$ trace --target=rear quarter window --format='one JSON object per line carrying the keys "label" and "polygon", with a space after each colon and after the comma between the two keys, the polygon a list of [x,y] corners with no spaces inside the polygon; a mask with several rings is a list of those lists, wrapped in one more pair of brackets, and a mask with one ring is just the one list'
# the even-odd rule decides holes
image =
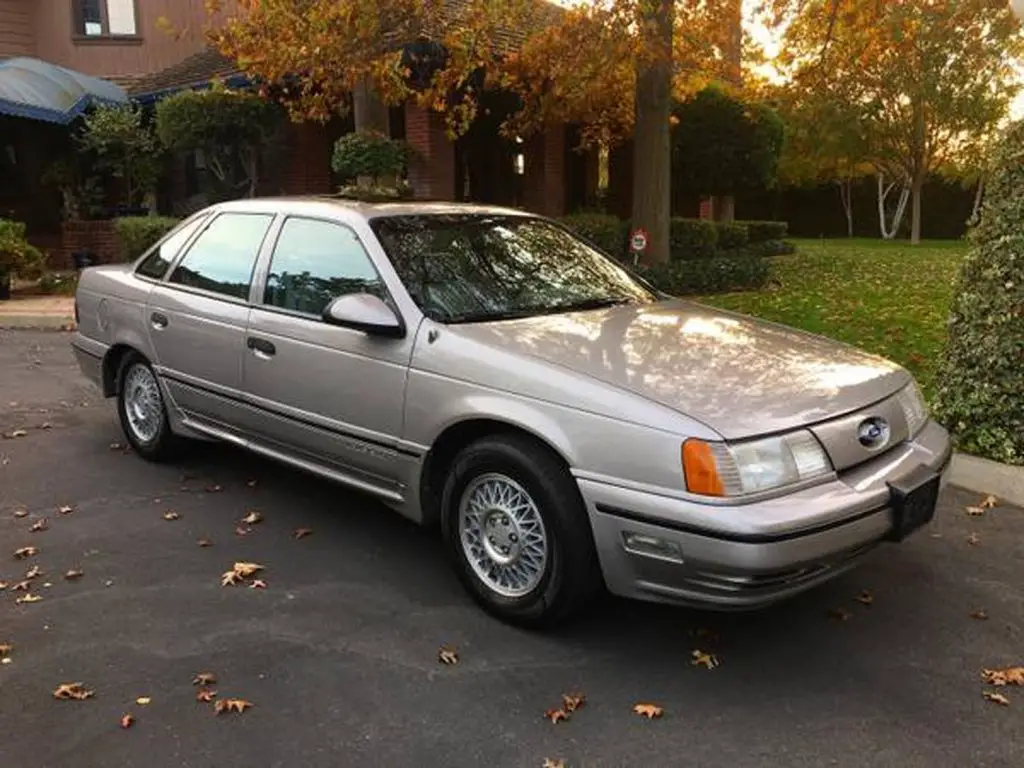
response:
{"label": "rear quarter window", "polygon": [[157,246],[153,250],[149,255],[145,257],[136,269],[136,274],[145,277],[158,280],[163,278],[175,257],[184,245],[209,217],[205,214],[186,223],[172,233]]}

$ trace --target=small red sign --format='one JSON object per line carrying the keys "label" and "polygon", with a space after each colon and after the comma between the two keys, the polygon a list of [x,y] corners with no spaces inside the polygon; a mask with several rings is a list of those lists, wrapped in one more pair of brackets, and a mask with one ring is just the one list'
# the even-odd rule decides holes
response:
{"label": "small red sign", "polygon": [[648,233],[642,228],[638,228],[631,233],[630,240],[630,247],[631,251],[638,253],[646,251],[648,244]]}

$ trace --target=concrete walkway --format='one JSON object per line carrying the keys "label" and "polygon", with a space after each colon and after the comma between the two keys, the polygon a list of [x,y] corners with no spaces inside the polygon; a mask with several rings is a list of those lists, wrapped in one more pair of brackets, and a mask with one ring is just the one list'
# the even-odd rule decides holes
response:
{"label": "concrete walkway", "polygon": [[33,296],[29,297],[16,297],[0,303],[0,328],[25,328],[59,330],[71,330],[74,326],[74,298],[69,296]]}

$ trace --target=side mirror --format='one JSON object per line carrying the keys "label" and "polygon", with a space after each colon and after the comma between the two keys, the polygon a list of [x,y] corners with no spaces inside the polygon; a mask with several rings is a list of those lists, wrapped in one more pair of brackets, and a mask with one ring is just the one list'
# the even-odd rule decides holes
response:
{"label": "side mirror", "polygon": [[386,304],[376,296],[366,293],[343,295],[330,302],[324,310],[322,318],[325,323],[358,330],[368,334],[393,338],[403,338],[406,334],[406,328],[400,317]]}

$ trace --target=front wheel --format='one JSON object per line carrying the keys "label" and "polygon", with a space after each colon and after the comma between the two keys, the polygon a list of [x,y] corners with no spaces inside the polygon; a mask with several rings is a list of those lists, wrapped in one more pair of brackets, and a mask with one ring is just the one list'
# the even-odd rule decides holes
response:
{"label": "front wheel", "polygon": [[525,626],[548,626],[561,621],[587,606],[602,586],[591,527],[576,484],[557,456],[528,438],[507,435],[484,438],[465,448],[456,459],[445,483],[442,501],[442,532],[462,583],[478,603],[502,620]]}
{"label": "front wheel", "polygon": [[147,361],[136,353],[128,353],[121,362],[118,375],[117,408],[122,429],[135,452],[149,461],[160,461],[171,457],[178,443],[171,431],[161,390],[155,374]]}

